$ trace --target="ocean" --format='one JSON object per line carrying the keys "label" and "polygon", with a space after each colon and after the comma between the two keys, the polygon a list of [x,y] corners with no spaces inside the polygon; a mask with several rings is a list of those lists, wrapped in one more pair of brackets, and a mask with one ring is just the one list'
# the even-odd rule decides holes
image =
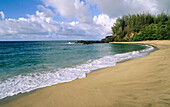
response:
{"label": "ocean", "polygon": [[80,44],[76,44],[75,41],[14,41],[5,42],[0,42],[0,100],[6,97],[15,95],[21,93],[28,92],[40,88],[64,82],[72,81],[73,80],[86,77],[86,74],[91,72],[94,70],[116,65],[118,62],[127,60],[141,57],[149,55],[150,52],[154,50],[154,47],[146,45],[121,44],[111,44],[107,43],[93,44],[86,45]]}

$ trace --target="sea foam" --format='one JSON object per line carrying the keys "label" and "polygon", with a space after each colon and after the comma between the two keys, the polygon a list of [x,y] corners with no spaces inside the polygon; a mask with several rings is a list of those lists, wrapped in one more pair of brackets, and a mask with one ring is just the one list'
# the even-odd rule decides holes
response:
{"label": "sea foam", "polygon": [[74,42],[69,42],[66,44],[77,44]]}
{"label": "sea foam", "polygon": [[31,73],[29,74],[16,76],[7,80],[0,82],[0,99],[2,99],[6,97],[15,95],[19,93],[29,92],[30,91],[40,88],[64,82],[68,82],[73,80],[81,78],[85,78],[87,73],[89,73],[94,70],[107,67],[116,65],[117,62],[123,61],[127,60],[141,57],[149,55],[150,52],[154,50],[155,49],[151,46],[148,46],[147,44],[147,48],[143,50],[139,51],[128,52],[126,53],[118,54],[107,56],[102,57],[98,59],[92,60],[87,61],[86,63],[68,68],[60,68],[55,71],[50,71],[38,73]]}

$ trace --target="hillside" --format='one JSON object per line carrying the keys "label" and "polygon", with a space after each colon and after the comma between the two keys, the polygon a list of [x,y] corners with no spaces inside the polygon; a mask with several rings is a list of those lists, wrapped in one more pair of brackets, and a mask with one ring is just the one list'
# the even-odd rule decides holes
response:
{"label": "hillside", "polygon": [[117,19],[112,28],[113,36],[111,37],[111,41],[134,41],[151,40],[170,40],[170,16],[163,12],[161,14],[155,15],[151,15],[150,13],[144,14],[146,13],[140,14],[127,15]]}

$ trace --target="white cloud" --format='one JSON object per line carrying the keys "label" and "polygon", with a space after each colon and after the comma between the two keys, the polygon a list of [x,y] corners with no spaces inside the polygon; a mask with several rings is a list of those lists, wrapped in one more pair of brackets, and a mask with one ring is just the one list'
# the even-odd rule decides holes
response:
{"label": "white cloud", "polygon": [[5,15],[4,15],[3,11],[0,11],[0,14],[3,21],[5,19]]}
{"label": "white cloud", "polygon": [[101,15],[95,16],[93,18],[93,22],[94,20],[95,24],[103,26],[102,27],[102,31],[100,32],[104,35],[111,33],[112,33],[111,30],[111,28],[116,21],[117,18],[115,18],[113,19],[108,16],[109,15],[103,14],[99,14]]}
{"label": "white cloud", "polygon": [[[3,21],[0,22],[0,38],[17,39],[101,39],[106,35],[111,33],[111,29],[110,28],[112,24],[113,26],[113,19],[109,19],[111,18],[105,14],[98,15],[93,18],[90,15],[89,10],[88,12],[89,6],[89,5],[82,1],[78,0],[61,0],[63,1],[57,0],[44,0],[45,6],[41,5],[37,6],[40,11],[36,11],[36,15],[28,15],[27,14],[28,18],[23,18],[21,17],[17,19],[7,19]],[[59,22],[52,19],[56,15],[48,8],[49,6],[54,8],[56,12],[62,16],[62,17],[69,18],[73,17],[77,19],[79,21],[67,22]]]}
{"label": "white cloud", "polygon": [[170,6],[170,4],[169,0],[103,0],[105,1],[99,0],[87,0],[88,2],[92,4],[92,5],[97,4],[98,7],[103,13],[107,14],[111,17],[118,17],[124,15],[133,14],[134,12],[134,14],[138,13],[149,12],[153,14],[156,14],[162,12],[164,10],[170,9],[169,4]]}
{"label": "white cloud", "polygon": [[56,31],[60,29],[60,28],[59,24],[53,21],[51,17],[46,17],[44,13],[42,12],[36,11],[36,15],[28,15],[28,18],[11,19],[7,19],[3,21],[0,22],[0,27],[1,31],[0,33],[2,37],[2,35],[6,36],[4,35],[10,35],[14,37],[12,38],[17,38],[14,36],[20,35],[18,36],[24,35],[28,35],[29,38],[29,36],[38,35],[48,35],[48,32],[51,32],[56,30]]}
{"label": "white cloud", "polygon": [[59,13],[62,17],[71,18],[73,17],[74,11],[74,0],[42,0],[47,7],[50,6],[54,8],[56,13]]}
{"label": "white cloud", "polygon": [[167,9],[170,15],[170,1],[168,0],[156,0],[158,5],[158,9],[161,11],[164,11],[162,10],[167,11]]}
{"label": "white cloud", "polygon": [[47,7],[51,7],[55,9],[55,12],[59,14],[63,17],[69,19],[76,18],[79,22],[86,23],[91,23],[92,21],[90,14],[88,10],[89,9],[88,5],[83,2],[84,1],[76,0],[42,0]]}
{"label": "white cloud", "polygon": [[[54,20],[53,19],[53,18],[48,16],[43,12],[36,11],[36,14],[34,15],[28,15],[28,18],[24,18],[20,17],[19,19],[8,19],[1,21],[0,22],[0,38],[1,40],[16,39],[18,40],[23,39],[34,39],[32,40],[41,39],[99,39],[103,38],[102,32],[106,32],[102,30],[104,26],[101,25],[105,22],[100,23],[100,16],[98,17],[97,15],[96,18],[97,18],[95,23],[81,23],[78,21],[66,23],[67,22],[58,22]],[[104,20],[106,21],[106,20],[108,17]]]}
{"label": "white cloud", "polygon": [[45,16],[50,17],[54,17],[55,15],[50,9],[46,8],[42,5],[38,5],[38,9],[42,11],[45,15]]}
{"label": "white cloud", "polygon": [[80,22],[76,21],[74,21],[69,23],[73,26],[74,26],[78,24]]}

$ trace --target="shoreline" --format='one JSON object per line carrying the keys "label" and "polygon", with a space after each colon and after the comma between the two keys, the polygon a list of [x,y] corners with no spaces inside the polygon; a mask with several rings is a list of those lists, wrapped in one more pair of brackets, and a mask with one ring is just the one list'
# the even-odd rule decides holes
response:
{"label": "shoreline", "polygon": [[[154,101],[145,101],[145,99],[150,100],[146,98],[150,95],[146,96],[145,94],[147,93],[141,93],[142,87],[140,88],[141,85],[134,82],[137,78],[138,76],[142,76],[142,80],[137,80],[139,84],[140,83],[146,85],[146,84],[142,82],[143,78],[148,75],[148,73],[152,73],[149,75],[153,74],[152,69],[153,69],[157,70],[155,65],[153,68],[152,63],[148,63],[151,60],[153,60],[153,64],[154,66],[159,59],[155,58],[157,59],[156,63],[152,57],[160,57],[160,53],[163,51],[169,52],[170,48],[170,41],[145,41],[141,42],[117,42],[115,43],[136,44],[141,44],[141,43],[155,46],[159,48],[159,50],[155,51],[148,56],[143,57],[126,61],[124,62],[119,63],[115,66],[113,66],[96,70],[94,70],[98,72],[92,72],[88,74],[86,78],[80,79],[75,80],[70,82],[58,84],[51,86],[43,88],[32,93],[15,100],[3,105],[0,105],[5,107],[10,106],[18,107],[23,106],[49,106],[85,106],[123,106],[127,105],[130,106],[134,106],[138,105],[137,103],[144,106],[148,105],[158,105],[160,104],[155,102],[157,101],[152,98],[149,98],[153,100]],[[158,66],[158,71],[162,67],[166,66],[169,71],[169,64],[166,63],[163,60],[160,65],[162,66]],[[138,68],[142,69],[138,71],[140,71],[145,68],[144,73],[146,73],[143,77],[141,72],[137,72]],[[167,58],[169,58],[167,53],[162,53],[162,55],[166,54]],[[130,98],[133,96],[132,100],[129,101],[128,98]],[[143,62],[147,62],[150,66],[144,63]],[[166,106],[170,103],[164,104],[162,104]],[[168,63],[170,61],[166,59],[165,59]],[[152,91],[149,86],[147,88]],[[135,64],[137,64],[136,66],[131,66]],[[169,101],[170,101],[170,99],[169,99],[164,98]],[[132,90],[129,90],[130,86]],[[141,97],[145,97],[141,100]],[[165,97],[170,96],[169,94]],[[127,90],[124,89],[127,87]],[[140,62],[142,61],[143,61],[141,64]],[[147,82],[151,82],[151,80],[149,81]],[[169,85],[168,82],[167,85]],[[156,54],[157,56],[154,55]],[[147,90],[142,90],[145,91]],[[140,92],[135,92],[138,91]],[[137,95],[140,94],[142,95]]]}
{"label": "shoreline", "polygon": [[[40,73],[38,77],[36,74],[37,73],[31,73],[32,76],[30,78],[29,74],[19,77],[19,76],[11,78],[12,81],[10,83],[8,80],[3,83],[0,88],[2,88],[0,98],[0,103],[6,101],[13,101],[9,99],[14,99],[24,95],[26,93],[27,93],[31,92],[40,88],[45,88],[45,87],[54,85],[60,83],[68,82],[81,78],[85,78],[87,74],[93,71],[111,66],[115,66],[119,61],[119,63],[123,61],[137,58],[146,56],[150,54],[154,49],[152,46],[144,45],[129,45],[127,44],[123,46],[126,46],[127,50],[130,49],[130,51],[122,52],[119,50],[123,50],[120,48],[118,48],[120,46],[123,48],[121,44],[115,45],[117,44],[113,44],[109,43],[111,44],[106,44],[110,46],[109,47],[113,45],[114,50],[115,49],[117,48],[120,52],[109,55],[107,55],[93,59],[91,59],[81,64],[79,64],[75,66],[68,67],[59,69],[53,72],[54,71],[49,71]],[[7,86],[5,85],[13,86],[8,88],[2,87],[3,86]],[[37,81],[37,83],[36,84],[36,79],[39,79],[40,77],[41,79]],[[142,49],[137,49],[134,47],[139,47]],[[113,51],[109,49],[107,52]],[[41,81],[40,85],[39,83],[38,81]],[[53,78],[49,78],[49,76],[51,77]],[[33,85],[33,87],[29,87]],[[105,53],[104,49],[103,52]],[[118,47],[114,47],[117,46],[119,46]],[[134,49],[134,50],[132,49],[133,47]],[[28,84],[28,89],[27,87]],[[24,87],[19,87],[22,86]],[[22,93],[24,94],[19,94]],[[47,84],[46,82],[47,80]]]}

